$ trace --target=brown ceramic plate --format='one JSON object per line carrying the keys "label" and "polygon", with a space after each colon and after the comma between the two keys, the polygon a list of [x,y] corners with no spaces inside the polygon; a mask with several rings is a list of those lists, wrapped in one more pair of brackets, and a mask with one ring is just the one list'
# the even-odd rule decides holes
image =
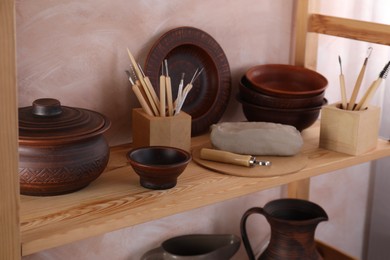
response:
{"label": "brown ceramic plate", "polygon": [[185,73],[185,84],[189,82],[197,68],[204,68],[203,72],[195,82],[191,91],[187,97],[182,109],[184,111],[192,116],[192,136],[198,135],[208,131],[211,125],[218,122],[225,110],[229,100],[231,89],[231,77],[229,64],[224,52],[220,46],[210,35],[203,31],[192,27],[181,27],[170,30],[159,38],[151,49],[146,60],[145,67],[145,74],[150,77],[151,82],[156,90],[158,89],[159,76],[161,75],[161,65],[166,58],[168,61],[169,73],[172,83],[173,96],[176,100],[178,86],[181,78],[182,73]]}

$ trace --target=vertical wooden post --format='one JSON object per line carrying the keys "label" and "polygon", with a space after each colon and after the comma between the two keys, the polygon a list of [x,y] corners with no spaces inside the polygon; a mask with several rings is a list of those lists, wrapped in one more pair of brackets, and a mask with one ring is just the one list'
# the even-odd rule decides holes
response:
{"label": "vertical wooden post", "polygon": [[293,64],[313,69],[316,69],[317,60],[318,38],[318,34],[314,33],[308,33],[308,27],[310,14],[318,10],[319,8],[319,0],[295,0],[295,8],[294,27],[292,39],[291,58]]}
{"label": "vertical wooden post", "polygon": [[16,71],[15,38],[15,6],[13,0],[1,0],[0,3],[0,102],[0,259],[12,260],[21,258],[21,250],[19,224],[19,188],[18,165],[18,130],[17,107]]}
{"label": "vertical wooden post", "polygon": [[[319,3],[318,0],[295,0],[295,6],[294,29],[292,39],[292,46],[291,50],[292,56],[292,62],[294,65],[303,66],[312,69],[316,69],[318,38],[318,34],[308,33],[308,25],[310,13],[317,9]],[[310,179],[307,179],[298,181],[288,184],[288,197],[305,199],[309,199],[310,183]]]}

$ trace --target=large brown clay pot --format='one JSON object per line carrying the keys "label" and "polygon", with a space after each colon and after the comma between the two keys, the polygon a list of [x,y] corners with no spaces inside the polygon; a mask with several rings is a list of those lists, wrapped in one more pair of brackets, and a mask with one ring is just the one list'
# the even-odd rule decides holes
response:
{"label": "large brown clay pot", "polygon": [[104,116],[91,110],[62,106],[58,100],[48,98],[35,100],[32,106],[19,108],[19,162],[20,190],[22,194],[43,196],[65,194],[81,189],[100,176],[107,165],[109,157],[109,148],[103,134],[111,125],[110,121]]}
{"label": "large brown clay pot", "polygon": [[249,216],[256,213],[264,216],[270,225],[271,229],[271,238],[268,246],[258,259],[259,260],[319,260],[323,259],[317,250],[315,242],[315,230],[319,222],[329,219],[326,212],[317,204],[305,200],[293,199],[279,199],[267,203],[263,208],[255,207],[250,209],[245,212],[241,220],[241,233],[244,245],[250,260],[255,260],[255,255],[250,245],[246,230],[246,221]]}

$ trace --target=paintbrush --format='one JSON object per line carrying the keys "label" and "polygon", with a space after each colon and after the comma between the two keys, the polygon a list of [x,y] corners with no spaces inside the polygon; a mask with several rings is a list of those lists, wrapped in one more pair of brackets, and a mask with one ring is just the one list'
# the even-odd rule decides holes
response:
{"label": "paintbrush", "polygon": [[369,47],[367,51],[367,54],[362,67],[360,71],[354,87],[351,97],[350,101],[349,101],[347,109],[352,111],[355,105],[356,99],[358,95],[360,88],[365,72],[368,60],[372,52],[373,48],[371,47]]}
{"label": "paintbrush", "polygon": [[380,73],[378,79],[375,80],[371,85],[361,100],[357,105],[355,109],[356,110],[362,110],[366,109],[368,103],[371,99],[376,91],[380,85],[383,79],[387,79],[386,78],[389,72],[390,66],[390,60],[384,67],[382,71]]}
{"label": "paintbrush", "polygon": [[339,56],[338,55],[340,67],[340,72],[339,79],[340,83],[341,97],[342,102],[341,107],[341,109],[347,109],[347,101],[346,92],[345,83],[345,79],[343,74],[342,65],[341,57]]}

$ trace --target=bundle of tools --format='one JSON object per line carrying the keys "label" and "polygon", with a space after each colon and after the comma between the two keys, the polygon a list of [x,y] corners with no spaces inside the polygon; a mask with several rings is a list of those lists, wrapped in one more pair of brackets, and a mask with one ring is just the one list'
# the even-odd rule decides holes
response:
{"label": "bundle of tools", "polygon": [[159,116],[163,117],[168,116],[173,116],[179,114],[187,97],[188,94],[193,87],[194,82],[199,76],[202,73],[203,69],[197,69],[194,74],[190,82],[184,87],[184,73],[182,73],[180,83],[178,87],[176,100],[174,102],[172,92],[171,79],[169,75],[168,62],[166,59],[162,65],[162,71],[159,82],[159,97],[157,94],[148,76],[145,75],[140,65],[135,60],[128,48],[127,51],[131,62],[130,69],[125,71],[132,86],[132,89],[145,113],[151,116]]}
{"label": "bundle of tools", "polygon": [[347,110],[355,110],[353,111],[365,110],[367,107],[369,102],[372,98],[379,87],[383,79],[387,77],[390,67],[390,61],[386,64],[380,73],[377,79],[372,82],[372,83],[366,91],[360,101],[356,105],[356,101],[360,88],[365,72],[367,65],[367,63],[372,51],[372,47],[369,47],[367,51],[367,55],[363,63],[363,65],[360,71],[357,79],[349,102],[347,101],[346,92],[345,82],[342,67],[341,57],[339,55],[340,72],[339,81],[340,79],[341,97],[342,101],[341,108]]}

